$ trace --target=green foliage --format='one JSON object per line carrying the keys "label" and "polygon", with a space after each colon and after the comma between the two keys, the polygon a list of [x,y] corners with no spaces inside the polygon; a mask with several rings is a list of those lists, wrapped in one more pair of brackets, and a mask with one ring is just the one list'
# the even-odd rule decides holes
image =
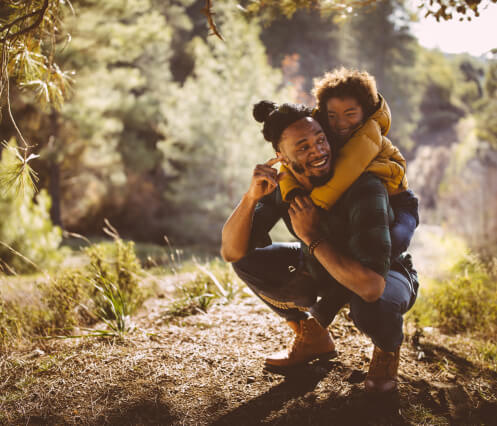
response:
{"label": "green foliage", "polygon": [[404,150],[412,149],[411,134],[416,127],[419,119],[419,110],[420,96],[418,84],[418,78],[415,68],[417,57],[416,43],[414,37],[410,34],[408,25],[410,17],[402,1],[394,0],[389,0],[375,3],[369,7],[361,9],[361,13],[351,17],[343,24],[339,54],[342,63],[347,66],[366,70],[375,77],[379,91],[386,99],[392,112],[393,117],[392,126],[388,136],[394,144]]}
{"label": "green foliage", "polygon": [[418,62],[416,68],[422,97],[420,107],[422,118],[416,131],[417,136],[420,140],[430,138],[432,133],[453,127],[465,114],[471,111],[473,104],[480,96],[480,83],[477,77],[477,65],[473,64],[461,57],[449,59],[440,52],[435,50],[419,49]]}
{"label": "green foliage", "polygon": [[[56,39],[64,44],[63,48],[54,50],[52,59],[66,69],[73,69],[74,91],[61,110],[40,108],[39,102],[17,90],[12,90],[12,108],[20,129],[41,158],[35,162],[42,186],[49,188],[54,201],[53,218],[58,224],[57,210],[64,226],[85,234],[100,231],[102,218],[108,216],[109,209],[118,219],[110,217],[122,229],[126,228],[135,230],[133,237],[143,239],[160,239],[164,231],[160,209],[164,210],[162,196],[166,180],[161,168],[162,156],[155,146],[164,136],[161,131],[163,118],[160,112],[160,104],[172,95],[170,89],[173,85],[170,69],[175,52],[172,46],[173,39],[185,37],[192,25],[186,10],[194,0],[110,0],[103,3],[93,0],[73,3],[75,14],[69,8],[61,7],[63,25],[57,25]],[[0,129],[10,135],[14,131],[5,120]],[[33,63],[31,56],[26,54],[28,64]],[[138,207],[147,204],[147,209]]]}
{"label": "green foliage", "polygon": [[494,119],[497,115],[497,59],[493,59],[490,63],[487,70],[484,87],[484,97],[478,105],[477,108],[477,128],[478,136],[492,145],[494,149],[497,149],[497,120]]}
{"label": "green foliage", "polygon": [[483,262],[475,258],[467,258],[459,262],[453,269],[451,277],[432,285],[430,289],[423,291],[415,305],[413,315],[421,320],[422,324],[432,324],[449,333],[474,332],[490,336],[495,334],[497,319],[497,276],[494,264]]}
{"label": "green foliage", "polygon": [[492,362],[496,364],[497,364],[497,344],[490,342],[486,342],[479,347],[479,351],[482,357],[485,361]]}
{"label": "green foliage", "polygon": [[168,308],[165,318],[170,319],[176,317],[182,317],[198,313],[205,313],[210,306],[216,301],[223,303],[227,303],[233,300],[240,291],[242,286],[231,267],[217,259],[208,264],[204,265],[196,264],[198,271],[194,279],[180,285],[176,290],[175,298]]}
{"label": "green foliage", "polygon": [[73,327],[81,323],[82,318],[80,312],[81,303],[87,298],[87,291],[82,275],[76,271],[65,271],[52,280],[51,279],[40,285],[41,296],[41,300],[43,308],[38,314],[38,321],[35,320],[32,326],[36,334],[42,335],[65,334],[71,331]]}
{"label": "green foliage", "polygon": [[133,241],[125,242],[117,237],[113,244],[104,243],[93,245],[84,250],[90,259],[89,270],[89,281],[92,287],[91,296],[95,304],[95,309],[99,317],[120,322],[124,321],[123,318],[134,312],[143,302],[145,295],[140,286],[140,280],[143,276],[140,263],[134,251],[134,245]]}
{"label": "green foliage", "polygon": [[[130,324],[130,308],[138,301],[127,298],[123,291],[111,282],[106,280],[101,277],[97,277],[102,286],[94,284],[95,289],[99,292],[94,293],[94,301],[96,293],[98,296],[98,308],[96,314],[107,326],[107,330],[89,330],[91,334],[110,336],[117,336],[121,337],[125,334],[133,330],[133,328]],[[109,309],[111,314],[109,316]]]}
{"label": "green foliage", "polygon": [[[420,6],[425,13],[425,17],[432,16],[438,21],[443,20],[448,21],[456,18],[461,21],[466,20],[471,20],[472,18],[480,16],[480,13],[485,10],[485,2],[481,0],[432,0],[423,2]],[[490,0],[492,2],[496,4],[497,0]]]}
{"label": "green foliage", "polygon": [[0,188],[6,193],[13,189],[14,194],[23,196],[27,188],[34,190],[35,188],[35,184],[38,180],[37,174],[31,167],[29,163],[31,160],[39,156],[32,154],[24,158],[13,140],[10,144],[4,142],[3,146],[5,150],[10,151],[11,156],[7,154],[8,158],[2,165],[2,169],[0,171]]}
{"label": "green foliage", "polygon": [[[47,276],[35,286],[27,291],[28,300],[24,300],[15,294],[8,301],[0,294],[0,346],[19,338],[23,339],[42,336],[75,337],[69,335],[76,326],[88,332],[90,336],[121,336],[133,329],[129,317],[142,303],[147,295],[142,285],[143,272],[134,250],[134,243],[115,238],[113,243],[103,243],[92,245],[84,250],[90,261],[78,269],[64,270],[52,277]],[[99,320],[103,321],[107,328],[101,330],[85,329],[88,325],[93,324]]]}
{"label": "green foliage", "polygon": [[218,244],[222,224],[247,187],[254,165],[270,157],[272,148],[260,137],[260,125],[251,118],[251,108],[254,103],[265,98],[279,100],[282,95],[276,90],[281,80],[281,74],[269,66],[260,40],[258,26],[248,22],[227,1],[222,15],[217,15],[221,32],[226,40],[226,44],[211,36],[206,42],[199,38],[192,40],[191,49],[196,60],[194,72],[175,93],[172,103],[164,103],[162,111],[168,123],[164,131],[169,137],[158,145],[164,156],[163,169],[173,180],[166,194],[169,202],[168,224],[177,240],[198,241],[214,244]]}
{"label": "green foliage", "polygon": [[[7,271],[13,270],[19,272],[29,272],[39,268],[50,267],[60,260],[62,254],[57,250],[63,237],[60,228],[53,226],[49,214],[51,202],[50,198],[44,189],[35,198],[33,188],[28,185],[17,195],[14,188],[0,193],[0,213],[2,220],[0,227],[0,241],[5,244],[0,245],[0,258]],[[9,169],[16,160],[15,153],[10,149],[3,149],[0,164],[0,170]],[[9,144],[9,148],[16,148],[14,141]],[[23,257],[16,254],[13,250],[19,252]]]}
{"label": "green foliage", "polygon": [[0,7],[0,50],[2,57],[0,84],[0,97],[3,101],[8,95],[8,90],[4,90],[10,77],[14,80],[19,88],[27,89],[34,94],[38,102],[43,106],[49,104],[60,109],[64,99],[68,96],[71,82],[70,74],[62,70],[54,61],[54,52],[57,44],[67,41],[61,35],[63,25],[62,15],[67,3],[59,0],[36,0],[20,3],[13,0],[3,1]]}
{"label": "green foliage", "polygon": [[[334,23],[330,17],[322,16],[316,11],[308,11],[302,10],[294,14],[291,19],[280,17],[273,20],[270,25],[263,26],[261,37],[271,61],[275,65],[281,65],[285,84],[298,89],[299,78],[304,81],[300,84],[307,93],[311,93],[313,79],[320,76],[325,72],[341,65],[342,61],[339,55],[340,44],[343,40],[339,25]],[[289,31],[289,27],[298,29],[298,31]],[[309,99],[313,100],[312,96],[307,95]],[[303,103],[309,103],[308,99]]]}
{"label": "green foliage", "polygon": [[211,304],[215,296],[209,292],[209,287],[203,278],[198,278],[187,283],[180,287],[176,298],[167,309],[167,316],[174,317],[180,317],[187,316],[198,313],[205,313],[207,309]]}
{"label": "green foliage", "polygon": [[[362,8],[380,2],[377,0],[285,0],[276,2],[268,0],[252,0],[248,2],[247,11],[255,14],[259,14],[263,13],[270,18],[283,14],[288,17],[292,17],[294,13],[300,9],[306,9],[313,8],[321,10],[324,13],[338,13],[345,18],[359,14]],[[472,18],[480,16],[480,13],[485,10],[485,2],[481,0],[432,0],[428,1],[418,2],[418,6],[424,14],[424,17],[433,16],[437,21],[457,19],[461,20],[471,20]],[[489,0],[495,4],[496,0]],[[217,5],[217,1],[212,2]]]}

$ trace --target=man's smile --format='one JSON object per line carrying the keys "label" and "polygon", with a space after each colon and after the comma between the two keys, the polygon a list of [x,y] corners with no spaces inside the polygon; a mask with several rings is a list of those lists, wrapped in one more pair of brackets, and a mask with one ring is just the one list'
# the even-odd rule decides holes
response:
{"label": "man's smile", "polygon": [[317,159],[307,163],[308,166],[313,168],[316,169],[320,169],[326,167],[328,164],[330,156],[329,155],[326,155],[322,156]]}

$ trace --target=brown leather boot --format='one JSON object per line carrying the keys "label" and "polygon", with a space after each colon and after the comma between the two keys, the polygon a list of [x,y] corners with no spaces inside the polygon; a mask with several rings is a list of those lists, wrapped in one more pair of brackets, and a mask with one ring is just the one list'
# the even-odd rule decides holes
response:
{"label": "brown leather boot", "polygon": [[385,352],[375,345],[372,359],[365,382],[365,387],[367,391],[384,393],[395,390],[397,386],[397,374],[400,356],[400,347],[394,352]]}
{"label": "brown leather boot", "polygon": [[290,367],[307,362],[314,359],[325,356],[331,356],[336,355],[334,343],[328,330],[324,328],[318,323],[316,319],[311,317],[298,322],[292,321],[286,323],[292,328],[296,335],[291,349],[287,351],[283,351],[266,358],[266,365],[276,367]]}

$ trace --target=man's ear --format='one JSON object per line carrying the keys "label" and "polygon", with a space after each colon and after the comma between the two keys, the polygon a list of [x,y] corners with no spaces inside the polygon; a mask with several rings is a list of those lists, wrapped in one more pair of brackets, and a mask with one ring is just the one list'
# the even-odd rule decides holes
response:
{"label": "man's ear", "polygon": [[288,163],[287,159],[285,157],[280,151],[276,151],[276,157],[280,159],[281,163],[287,165]]}

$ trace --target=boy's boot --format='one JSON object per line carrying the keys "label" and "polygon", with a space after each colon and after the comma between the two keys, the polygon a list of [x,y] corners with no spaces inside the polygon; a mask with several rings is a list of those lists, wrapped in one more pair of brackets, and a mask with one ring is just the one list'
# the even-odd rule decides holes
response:
{"label": "boy's boot", "polygon": [[311,317],[298,322],[294,321],[288,321],[287,324],[292,328],[296,335],[292,347],[287,351],[283,351],[266,358],[266,365],[276,367],[290,367],[307,362],[311,360],[325,356],[329,357],[336,355],[335,346],[330,334],[328,330],[322,327],[315,318]]}
{"label": "boy's boot", "polygon": [[400,347],[394,352],[385,352],[375,345],[370,367],[365,382],[365,387],[367,391],[378,392],[383,393],[395,390],[397,386],[397,374],[400,356]]}

